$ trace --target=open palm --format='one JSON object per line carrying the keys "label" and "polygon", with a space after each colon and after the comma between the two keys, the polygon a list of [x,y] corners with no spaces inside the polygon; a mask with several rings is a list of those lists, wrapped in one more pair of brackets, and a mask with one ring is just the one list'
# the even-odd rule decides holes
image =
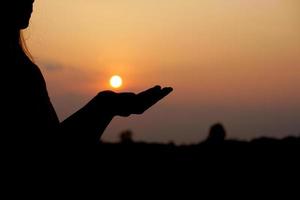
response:
{"label": "open palm", "polygon": [[128,116],[132,114],[142,114],[151,107],[159,101],[168,95],[174,89],[170,88],[161,88],[160,86],[156,86],[154,87],[149,89],[138,94],[130,93],[122,93],[118,94],[118,98],[117,103],[118,101],[118,107],[117,105],[118,110],[117,115],[122,116]]}
{"label": "open palm", "polygon": [[117,93],[110,91],[105,91],[100,93],[92,100],[93,104],[99,105],[97,107],[105,108],[107,110],[114,116],[122,116],[126,117],[132,114],[142,114],[151,107],[166,96],[174,90],[168,87],[162,89],[159,85],[137,94],[133,93]]}

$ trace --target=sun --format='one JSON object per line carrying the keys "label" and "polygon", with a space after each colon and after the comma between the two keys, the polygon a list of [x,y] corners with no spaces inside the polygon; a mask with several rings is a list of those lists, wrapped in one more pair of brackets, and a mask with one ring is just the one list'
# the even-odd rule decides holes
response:
{"label": "sun", "polygon": [[123,81],[121,77],[119,75],[115,75],[111,77],[110,82],[111,87],[115,88],[119,88],[123,85]]}

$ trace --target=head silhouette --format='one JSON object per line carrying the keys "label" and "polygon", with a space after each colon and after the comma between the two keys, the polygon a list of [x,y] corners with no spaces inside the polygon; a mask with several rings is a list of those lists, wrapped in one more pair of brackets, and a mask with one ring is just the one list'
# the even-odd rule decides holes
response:
{"label": "head silhouette", "polygon": [[[24,29],[28,27],[30,18],[31,18],[31,14],[33,10],[33,6],[34,0],[7,0],[1,4],[4,6],[1,8],[6,9],[1,11],[5,16],[1,16],[2,20],[4,20],[5,28],[10,30],[11,31],[16,31]],[[5,15],[4,13],[5,10]]]}
{"label": "head silhouette", "polygon": [[15,56],[22,54],[31,57],[28,51],[24,40],[22,36],[22,30],[27,28],[29,25],[29,23],[33,9],[34,0],[6,0],[1,2],[0,3],[1,7],[0,14],[0,18],[1,22],[0,24],[1,28],[0,35],[3,40],[2,44],[2,48],[6,49],[5,53],[10,56]]}
{"label": "head silhouette", "polygon": [[216,144],[224,142],[224,141],[226,137],[226,133],[225,129],[221,123],[218,123],[211,126],[209,133],[209,135],[207,139],[207,142],[213,143],[217,143]]}

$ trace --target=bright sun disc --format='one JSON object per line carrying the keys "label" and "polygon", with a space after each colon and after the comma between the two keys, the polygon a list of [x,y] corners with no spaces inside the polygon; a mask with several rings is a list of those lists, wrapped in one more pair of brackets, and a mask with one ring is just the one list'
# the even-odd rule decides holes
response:
{"label": "bright sun disc", "polygon": [[112,76],[110,80],[110,85],[114,88],[118,88],[122,86],[123,82],[121,77],[117,75],[113,76]]}

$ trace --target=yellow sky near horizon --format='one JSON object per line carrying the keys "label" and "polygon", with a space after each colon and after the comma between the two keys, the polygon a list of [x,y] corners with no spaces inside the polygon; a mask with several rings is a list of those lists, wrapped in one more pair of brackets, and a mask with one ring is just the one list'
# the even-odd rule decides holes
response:
{"label": "yellow sky near horizon", "polygon": [[[279,107],[288,113],[289,109],[294,110],[299,109],[300,94],[296,93],[300,88],[300,2],[296,0],[187,0],[44,0],[36,0],[31,26],[26,32],[26,37],[31,51],[36,61],[42,69],[46,78],[50,93],[62,119],[98,91],[104,89],[109,89],[108,82],[111,75],[120,74],[124,80],[123,90],[139,91],[155,84],[171,85],[175,88],[174,94],[168,101],[159,105],[158,109],[167,105],[182,106],[187,105],[197,108],[203,106],[226,106],[238,109],[242,107],[251,108],[262,108],[269,107],[274,110]],[[66,92],[84,96],[67,108],[61,98]],[[133,122],[130,126],[137,127]]]}

